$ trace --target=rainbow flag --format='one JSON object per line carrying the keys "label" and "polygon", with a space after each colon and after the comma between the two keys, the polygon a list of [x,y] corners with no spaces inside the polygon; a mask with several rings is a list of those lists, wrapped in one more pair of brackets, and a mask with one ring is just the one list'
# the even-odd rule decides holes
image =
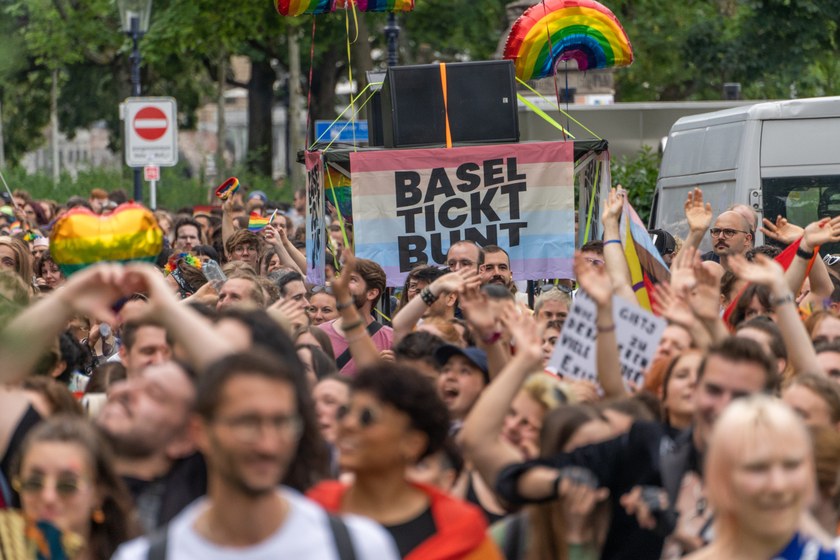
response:
{"label": "rainbow flag", "polygon": [[153,262],[162,249],[163,235],[152,212],[143,206],[135,203],[127,203],[119,206],[109,215],[98,215],[83,207],[76,207],[65,214],[53,227],[50,238],[50,251],[55,261],[66,276],[97,262],[108,261],[117,262],[140,261]]}
{"label": "rainbow flag", "polygon": [[670,270],[655,247],[646,227],[625,196],[624,206],[620,220],[621,241],[631,275],[632,286],[640,306],[647,310],[652,311],[651,300],[651,289],[655,283],[670,282]]}
{"label": "rainbow flag", "polygon": [[249,231],[256,232],[262,231],[264,228],[270,224],[270,217],[264,217],[256,213],[252,212],[249,217],[248,228]]}

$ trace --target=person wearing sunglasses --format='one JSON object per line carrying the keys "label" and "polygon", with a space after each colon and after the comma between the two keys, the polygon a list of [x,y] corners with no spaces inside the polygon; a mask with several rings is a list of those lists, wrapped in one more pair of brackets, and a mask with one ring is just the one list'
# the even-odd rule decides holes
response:
{"label": "person wearing sunglasses", "polygon": [[350,486],[337,481],[322,482],[309,492],[309,496],[329,511],[362,515],[380,523],[393,536],[402,558],[409,560],[436,560],[455,558],[467,560],[493,560],[502,558],[497,548],[487,537],[485,520],[479,509],[456,499],[431,486],[407,481],[407,469],[441,449],[449,429],[448,409],[437,396],[432,385],[416,370],[397,364],[379,364],[360,370],[352,381],[349,406],[340,411],[337,435],[340,468],[354,477]]}
{"label": "person wearing sunglasses", "polygon": [[729,271],[728,258],[732,255],[744,255],[751,249],[754,235],[747,220],[740,214],[734,211],[727,211],[720,214],[714,224],[709,230],[713,246],[714,255],[718,258],[720,263],[725,269]]}
{"label": "person wearing sunglasses", "polygon": [[43,422],[29,433],[21,446],[15,468],[12,486],[20,497],[23,515],[32,520],[49,523],[64,534],[76,535],[79,551],[68,556],[71,560],[108,560],[120,544],[139,534],[140,529],[127,488],[115,470],[110,448],[91,423],[80,417],[60,415]]}

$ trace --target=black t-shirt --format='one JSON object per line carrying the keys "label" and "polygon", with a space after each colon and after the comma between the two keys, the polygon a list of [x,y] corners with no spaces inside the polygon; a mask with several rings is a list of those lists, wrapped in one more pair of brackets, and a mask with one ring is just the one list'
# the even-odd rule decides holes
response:
{"label": "black t-shirt", "polygon": [[167,523],[193,501],[207,493],[207,473],[206,464],[202,455],[196,453],[188,457],[176,461],[166,475],[154,480],[145,480],[129,477],[123,478],[134,500],[138,515],[146,533],[150,533],[155,529]]}
{"label": "black t-shirt", "polygon": [[398,547],[401,557],[404,558],[419,545],[437,532],[437,529],[432,514],[430,506],[422,513],[413,519],[401,524],[384,527],[390,533]]}

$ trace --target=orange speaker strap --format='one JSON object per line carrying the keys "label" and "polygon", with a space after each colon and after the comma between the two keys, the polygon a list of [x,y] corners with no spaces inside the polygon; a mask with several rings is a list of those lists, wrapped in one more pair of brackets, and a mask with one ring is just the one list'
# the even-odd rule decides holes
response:
{"label": "orange speaker strap", "polygon": [[446,146],[448,148],[452,148],[452,141],[450,125],[448,113],[447,84],[447,76],[445,63],[440,63],[440,68],[442,88],[445,116]]}

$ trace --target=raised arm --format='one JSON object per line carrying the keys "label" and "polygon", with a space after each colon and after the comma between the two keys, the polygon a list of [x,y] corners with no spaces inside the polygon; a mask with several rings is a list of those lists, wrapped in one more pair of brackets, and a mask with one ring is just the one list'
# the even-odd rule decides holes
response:
{"label": "raised arm", "polygon": [[541,369],[541,343],[536,323],[532,317],[509,310],[503,319],[504,325],[513,336],[516,342],[516,354],[482,393],[467,417],[458,437],[466,456],[478,470],[484,481],[491,485],[495,484],[498,475],[505,466],[523,460],[523,454],[500,437],[505,418],[515,397],[528,375]]}
{"label": "raised arm", "polygon": [[222,217],[222,243],[223,247],[227,240],[235,233],[235,228],[232,214],[234,203],[232,195],[222,205],[223,212]]}
{"label": "raised arm", "polygon": [[815,372],[820,371],[813,345],[799,315],[794,296],[783,273],[783,268],[778,262],[758,253],[752,262],[748,262],[742,255],[730,256],[730,264],[734,273],[739,277],[751,283],[768,286],[771,293],[771,303],[775,309],[777,318],[776,322],[781,332],[788,354],[788,361],[792,364],[794,373]]}
{"label": "raised arm", "polygon": [[[480,283],[480,278],[474,269],[463,268],[456,272],[452,272],[438,278],[425,288],[432,297],[429,301],[435,301],[441,297],[447,297],[454,294],[456,295],[463,292],[465,288],[477,288]],[[394,330],[394,344],[409,334],[425,313],[430,304],[422,297],[422,291],[418,296],[409,301],[392,320],[392,326]]]}
{"label": "raised arm", "polygon": [[704,237],[712,222],[712,209],[710,203],[704,203],[702,190],[697,188],[689,192],[684,207],[686,220],[689,227],[689,233],[682,248],[691,247],[698,249]]}
{"label": "raised arm", "polygon": [[186,353],[192,365],[200,371],[219,359],[237,350],[225,337],[218,333],[210,321],[190,306],[182,304],[172,292],[159,270],[148,264],[136,263],[126,266],[124,284],[131,292],[143,292],[149,295],[149,314],[162,324],[167,331]]}
{"label": "raised arm", "polygon": [[605,200],[602,216],[602,221],[604,228],[604,258],[608,274],[616,294],[629,301],[637,304],[638,302],[632,287],[631,275],[620,239],[620,229],[619,222],[623,207],[625,193],[614,188],[609,191],[607,202]]}
{"label": "raised arm", "polygon": [[[494,307],[490,305],[488,296],[477,286],[471,286],[464,289],[459,300],[460,307],[466,320],[476,335],[476,345],[487,353],[489,375],[491,379],[500,373],[510,356],[509,348],[503,343],[501,317],[496,314]],[[515,304],[509,301],[509,308],[513,309]]]}
{"label": "raised arm", "polygon": [[346,248],[343,252],[343,264],[340,275],[334,279],[331,286],[335,296],[341,320],[341,328],[344,333],[352,357],[358,369],[376,363],[380,360],[379,352],[376,347],[366,328],[367,324],[356,308],[353,297],[349,289],[350,276],[354,273],[356,265],[355,258],[351,250]]}
{"label": "raised arm", "polygon": [[263,231],[263,236],[266,242],[270,244],[275,250],[279,258],[282,265],[290,268],[302,274],[306,275],[305,261],[304,257],[304,267],[301,269],[298,263],[289,252],[284,244],[285,234],[285,227],[281,226],[276,227],[272,225],[267,225]]}
{"label": "raised arm", "polygon": [[49,294],[28,307],[7,324],[0,332],[0,363],[4,364],[0,372],[0,382],[17,382],[29,375],[43,354],[67,326],[72,317],[77,314],[88,315],[99,321],[113,324],[117,321],[110,306],[126,293],[122,288],[123,268],[117,265],[101,264],[77,272],[70,276],[64,286]]}
{"label": "raised arm", "polygon": [[597,308],[596,323],[597,332],[596,345],[596,368],[599,381],[604,391],[606,398],[620,398],[628,395],[621,373],[612,302],[613,291],[609,276],[604,269],[586,261],[580,252],[576,252],[574,262],[574,270],[578,281],[581,287],[596,304]]}

